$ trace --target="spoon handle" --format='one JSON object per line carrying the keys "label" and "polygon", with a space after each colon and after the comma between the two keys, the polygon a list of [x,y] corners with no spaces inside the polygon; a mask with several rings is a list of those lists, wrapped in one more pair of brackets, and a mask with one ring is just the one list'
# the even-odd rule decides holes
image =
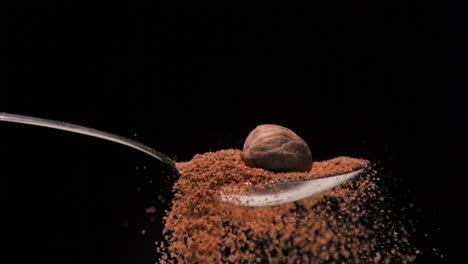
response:
{"label": "spoon handle", "polygon": [[2,112],[0,115],[0,121],[4,121],[39,126],[51,128],[82,134],[107,140],[133,148],[145,153],[157,159],[170,167],[179,174],[180,174],[176,167],[174,162],[170,158],[148,146],[134,140],[110,133],[95,129],[83,126],[65,122],[30,116],[6,113]]}

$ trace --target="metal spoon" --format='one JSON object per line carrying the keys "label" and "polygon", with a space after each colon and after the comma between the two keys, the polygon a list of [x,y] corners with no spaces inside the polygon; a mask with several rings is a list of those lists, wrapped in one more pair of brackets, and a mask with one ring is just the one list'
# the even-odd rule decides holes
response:
{"label": "metal spoon", "polygon": [[[365,169],[360,169],[349,173],[314,177],[298,180],[290,180],[282,182],[271,182],[264,184],[261,188],[252,186],[248,193],[236,192],[236,190],[220,189],[220,200],[233,203],[240,206],[260,207],[261,206],[272,206],[300,200],[325,191],[331,189],[361,173]],[[170,167],[178,177],[182,174],[176,167],[175,162],[165,155],[137,141],[99,130],[70,123],[41,118],[16,114],[4,113],[0,113],[0,121],[4,121],[53,128],[95,137],[111,141],[128,146],[143,152],[157,159]]]}

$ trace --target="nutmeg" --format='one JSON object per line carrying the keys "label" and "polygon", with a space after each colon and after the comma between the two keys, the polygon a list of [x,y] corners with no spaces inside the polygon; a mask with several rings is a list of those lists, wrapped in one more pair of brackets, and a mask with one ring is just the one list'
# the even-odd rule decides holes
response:
{"label": "nutmeg", "polygon": [[295,171],[309,171],[312,166],[312,154],[306,142],[290,129],[282,126],[270,124],[265,124],[258,126],[250,132],[244,143],[242,157],[245,164],[250,167],[261,168],[268,170],[280,172]]}

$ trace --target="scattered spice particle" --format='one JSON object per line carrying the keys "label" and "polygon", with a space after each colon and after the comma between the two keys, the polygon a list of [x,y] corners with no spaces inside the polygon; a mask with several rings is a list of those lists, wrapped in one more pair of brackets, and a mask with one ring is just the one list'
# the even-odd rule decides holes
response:
{"label": "scattered spice particle", "polygon": [[254,184],[272,180],[282,180],[348,172],[368,165],[368,161],[346,157],[340,157],[325,161],[315,161],[310,172],[273,173],[262,169],[248,167],[242,162],[240,150],[229,149],[197,155],[190,161],[176,164],[183,174],[174,186],[175,196],[172,208],[165,218],[165,241],[157,246],[158,252],[163,252],[159,263],[369,263],[411,263],[415,258],[417,251],[409,245],[405,228],[391,223],[386,218],[386,211],[382,210],[377,183],[376,172],[370,169],[353,180],[326,192],[297,202],[268,207],[241,207],[219,201],[217,191],[221,186],[241,184],[247,181]]}

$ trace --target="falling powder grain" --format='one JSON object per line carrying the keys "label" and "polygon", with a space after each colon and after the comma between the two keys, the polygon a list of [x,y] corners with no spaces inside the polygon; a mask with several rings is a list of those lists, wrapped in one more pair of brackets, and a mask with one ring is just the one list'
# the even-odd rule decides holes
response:
{"label": "falling powder grain", "polygon": [[284,173],[274,173],[261,169],[248,167],[243,163],[240,150],[228,149],[195,156],[191,161],[176,164],[183,174],[174,186],[175,196],[172,207],[165,219],[165,243],[159,246],[158,251],[163,252],[159,263],[411,263],[415,258],[416,250],[409,245],[408,238],[409,234],[402,225],[391,223],[381,205],[382,201],[377,184],[376,173],[368,168],[365,173],[350,181],[329,191],[297,202],[269,207],[242,207],[219,201],[217,191],[221,186],[240,185],[247,180],[253,184],[274,180],[340,173],[367,166],[367,161],[346,157],[340,157],[325,161],[315,161],[310,172]]}

